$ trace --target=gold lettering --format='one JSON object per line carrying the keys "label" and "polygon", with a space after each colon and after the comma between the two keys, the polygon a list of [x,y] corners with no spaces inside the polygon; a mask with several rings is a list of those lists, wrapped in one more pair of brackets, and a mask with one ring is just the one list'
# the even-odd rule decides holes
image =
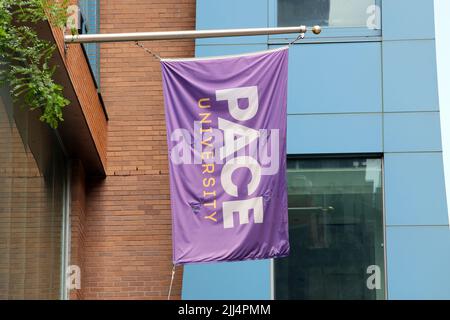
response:
{"label": "gold lettering", "polygon": [[207,164],[202,164],[203,171],[202,174],[209,173],[214,173],[215,169],[215,164],[213,163],[209,163]]}
{"label": "gold lettering", "polygon": [[203,204],[205,205],[204,206],[212,207],[211,206],[215,209],[216,207],[216,201],[214,198],[213,202]]}
{"label": "gold lettering", "polygon": [[201,128],[200,131],[202,133],[209,132],[207,133],[212,132],[212,127],[210,127],[206,129]]}
{"label": "gold lettering", "polygon": [[201,141],[201,144],[209,147],[213,147],[214,146],[210,143],[207,143],[211,141],[212,141],[212,137],[210,136],[208,139],[204,140]]}
{"label": "gold lettering", "polygon": [[203,186],[206,187],[212,187],[214,186],[216,181],[215,182],[215,178],[204,178],[203,181]]}
{"label": "gold lettering", "polygon": [[199,113],[199,115],[203,118],[200,121],[200,123],[210,123],[213,122],[209,119],[208,119],[211,114],[212,113]]}
{"label": "gold lettering", "polygon": [[208,216],[205,216],[205,219],[209,219],[215,222],[217,222],[217,219],[213,217],[218,213],[216,211],[214,212]]}
{"label": "gold lettering", "polygon": [[201,152],[201,159],[208,159],[212,158],[213,154],[214,153],[209,151],[207,152]]}
{"label": "gold lettering", "polygon": [[[205,112],[203,113],[198,113],[200,120],[201,127],[200,128],[200,133],[212,133],[213,129],[210,125],[206,125],[212,123],[211,116],[211,112]],[[204,203],[203,206],[212,208],[216,209],[217,204],[216,197],[216,191],[214,190],[211,191],[203,190],[203,196],[205,199],[208,198],[209,203]],[[215,163],[202,163],[202,174],[213,174],[215,171]],[[216,183],[216,178],[209,176],[202,179],[202,184],[204,188],[213,188]],[[211,108],[211,103],[210,98],[202,98],[198,100],[198,107],[201,109],[206,109]],[[201,140],[201,146],[213,148],[214,147],[212,143],[213,137],[211,136]],[[201,160],[212,159],[214,156],[214,151],[201,151]],[[204,218],[212,221],[217,223],[217,219],[215,216],[217,215],[217,211],[215,211],[209,215],[205,215]],[[203,128],[204,125],[208,126],[208,128]]]}
{"label": "gold lettering", "polygon": [[[198,107],[202,109],[210,108],[211,106],[209,102],[211,100],[208,98],[203,98],[198,101]],[[204,103],[205,102],[207,103]]]}
{"label": "gold lettering", "polygon": [[211,196],[211,195],[215,197],[216,195],[216,191],[209,192],[205,191],[203,191],[203,196],[206,197]]}

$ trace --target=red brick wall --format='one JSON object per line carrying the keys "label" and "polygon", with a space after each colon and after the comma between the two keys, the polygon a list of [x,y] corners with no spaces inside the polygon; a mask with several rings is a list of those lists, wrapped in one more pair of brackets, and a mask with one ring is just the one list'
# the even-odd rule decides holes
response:
{"label": "red brick wall", "polygon": [[100,99],[95,88],[95,82],[90,72],[88,63],[86,59],[80,44],[70,44],[65,52],[64,47],[63,34],[62,30],[56,27],[50,27],[68,73],[73,87],[87,123],[93,140],[101,161],[104,167],[106,167],[107,121],[101,105]]}
{"label": "red brick wall", "polygon": [[[81,161],[73,160],[71,164],[71,213],[70,211],[71,219],[70,224],[71,230],[70,253],[70,264],[80,266],[81,278],[83,280],[85,273],[84,255],[85,249],[84,242],[85,244],[86,210],[85,187],[85,172]],[[81,288],[82,289],[70,291],[70,299],[79,300],[84,298],[84,289],[82,283]]]}
{"label": "red brick wall", "polygon": [[[159,61],[131,43],[101,44],[101,90],[109,117],[107,155],[107,178],[87,181],[84,251],[84,271],[82,279],[83,299],[166,299],[170,282],[172,263],[170,202],[169,191],[167,151],[160,68]],[[100,2],[101,8],[101,32],[127,32],[195,29],[195,0],[132,0],[128,1],[114,0],[104,0]],[[194,55],[194,41],[144,42],[145,45],[164,57],[189,57]],[[181,291],[182,269],[178,267],[171,298],[180,298]]]}

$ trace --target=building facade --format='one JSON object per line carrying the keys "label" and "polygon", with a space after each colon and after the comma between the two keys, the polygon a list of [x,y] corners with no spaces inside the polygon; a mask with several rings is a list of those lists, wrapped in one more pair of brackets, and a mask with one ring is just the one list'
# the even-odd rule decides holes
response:
{"label": "building facade", "polygon": [[[2,88],[0,104],[1,142],[2,146],[0,172],[0,299],[167,299],[172,267],[170,200],[162,91],[159,61],[132,43],[85,45],[71,44],[65,50],[61,31],[44,24],[37,26],[40,35],[59,46],[53,63],[57,65],[56,80],[64,86],[64,94],[72,103],[64,109],[64,121],[57,130],[51,130],[38,121],[38,112],[26,112],[12,103],[6,88]],[[78,6],[82,15],[80,33],[154,31],[195,29],[195,0],[142,1],[75,0],[70,3]],[[163,56],[170,57],[194,56],[194,41],[142,43]],[[182,268],[177,268],[171,298],[179,300],[181,293]]]}
{"label": "building facade", "polygon": [[[305,39],[291,46],[289,59],[288,120],[288,180],[291,257],[275,260],[185,266],[183,282],[183,299],[450,299],[450,234],[445,185],[441,133],[440,102],[436,57],[436,22],[441,11],[435,10],[433,0],[357,0],[353,1],[327,0],[282,0],[214,1],[198,0],[196,15],[196,29],[287,26],[292,25],[323,25],[321,36],[307,34]],[[196,56],[209,56],[259,51],[284,45],[295,39],[295,35],[196,40]]]}
{"label": "building facade", "polygon": [[[450,8],[431,0],[132,0],[81,0],[71,2],[80,6],[82,17],[81,33],[98,33],[265,27],[320,24],[324,30],[318,37],[310,34],[290,46],[288,102],[288,182],[291,255],[284,259],[223,263],[210,263],[177,267],[171,299],[450,299],[450,232],[444,172],[447,149],[445,115],[450,106],[445,84],[450,84],[450,73],[443,74],[445,24],[438,14]],[[38,26],[40,34],[59,46],[54,62],[59,66],[56,76],[72,103],[64,111],[65,120],[56,131],[40,123],[35,112],[26,112],[13,104],[5,88],[1,90],[0,109],[0,299],[167,299],[171,277],[172,259],[170,200],[165,123],[159,61],[133,43],[112,43],[97,45],[71,45],[64,49],[61,31],[44,24]],[[260,51],[289,44],[297,34],[176,41],[142,42],[144,46],[163,57],[215,56]]]}

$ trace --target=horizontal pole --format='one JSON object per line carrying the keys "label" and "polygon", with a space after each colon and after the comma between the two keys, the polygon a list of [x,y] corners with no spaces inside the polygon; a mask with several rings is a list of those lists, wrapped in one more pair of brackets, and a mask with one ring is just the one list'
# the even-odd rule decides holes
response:
{"label": "horizontal pole", "polygon": [[[140,41],[161,40],[191,39],[202,38],[228,37],[239,36],[246,36],[267,35],[278,34],[305,33],[309,30],[306,26],[298,26],[296,27],[261,28],[239,29],[204,30],[182,31],[152,32],[122,33],[96,34],[72,35],[65,35],[64,40],[66,44],[73,43],[89,43],[112,42]],[[315,26],[309,29],[316,34],[319,34],[321,30],[319,26]]]}

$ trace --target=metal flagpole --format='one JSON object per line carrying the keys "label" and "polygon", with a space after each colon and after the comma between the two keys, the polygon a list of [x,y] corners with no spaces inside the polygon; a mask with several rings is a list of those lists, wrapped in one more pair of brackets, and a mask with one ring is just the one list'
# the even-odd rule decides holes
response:
{"label": "metal flagpole", "polygon": [[66,44],[75,43],[89,43],[112,42],[122,42],[131,41],[135,42],[139,41],[160,40],[191,39],[242,36],[268,35],[279,34],[287,34],[298,33],[303,34],[309,31],[313,32],[315,34],[320,34],[321,30],[321,26],[316,26],[309,28],[305,26],[299,26],[295,27],[260,28],[234,29],[203,30],[181,31],[153,32],[119,33],[70,35],[65,35],[64,40]]}

